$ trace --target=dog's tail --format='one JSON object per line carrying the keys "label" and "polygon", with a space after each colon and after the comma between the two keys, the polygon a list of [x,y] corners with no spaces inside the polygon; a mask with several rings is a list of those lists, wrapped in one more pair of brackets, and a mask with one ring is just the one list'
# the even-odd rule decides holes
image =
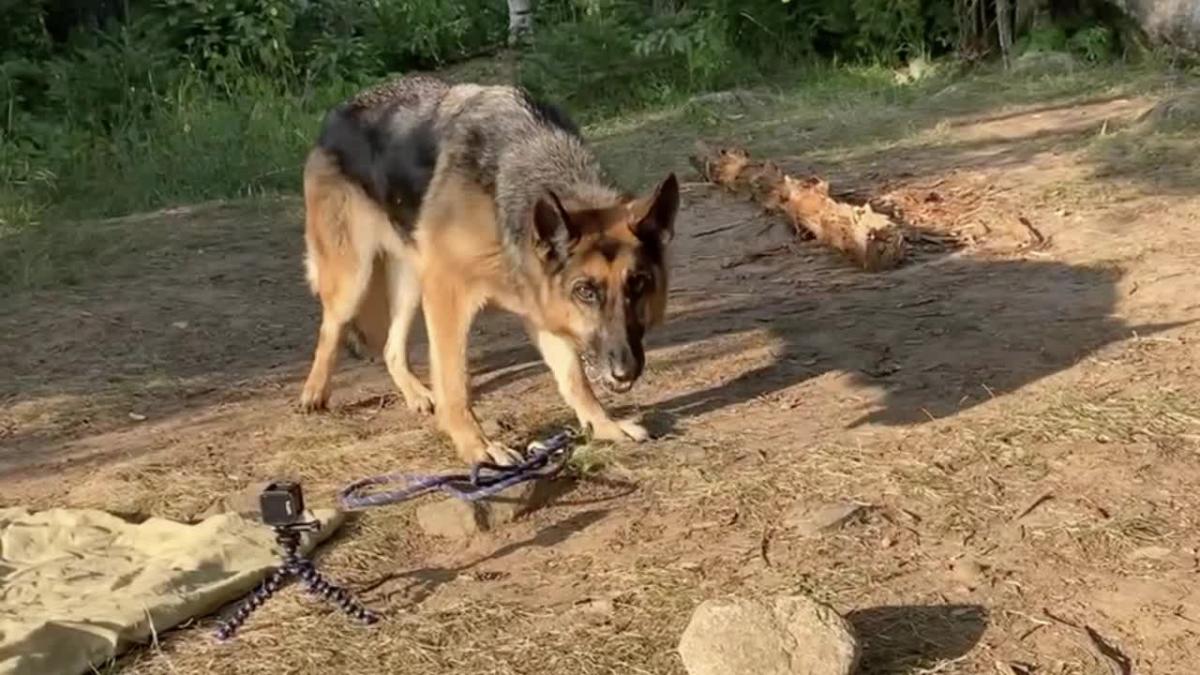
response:
{"label": "dog's tail", "polygon": [[315,296],[319,295],[321,284],[321,264],[335,252],[330,250],[328,238],[344,238],[347,233],[350,201],[353,197],[337,170],[336,163],[329,154],[319,149],[314,149],[308,156],[305,164],[303,185],[305,205],[305,238],[306,250],[304,259],[307,279],[311,293]]}
{"label": "dog's tail", "polygon": [[[317,149],[310,153],[304,169],[305,225],[306,252],[305,257],[306,278],[311,292],[319,296],[322,282],[322,267],[337,253],[331,249],[347,241],[353,228],[352,215],[355,210],[353,200],[365,198],[361,191],[346,181],[333,158],[325,151]],[[371,259],[371,276],[354,317],[344,332],[344,345],[353,357],[362,359],[379,356],[383,353],[390,322],[390,307],[386,265],[390,264],[382,254]]]}

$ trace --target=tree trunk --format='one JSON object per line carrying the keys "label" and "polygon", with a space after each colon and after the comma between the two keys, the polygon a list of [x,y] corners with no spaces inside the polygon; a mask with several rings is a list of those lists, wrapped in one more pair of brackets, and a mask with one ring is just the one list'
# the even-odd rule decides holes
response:
{"label": "tree trunk", "polygon": [[1013,35],[1024,35],[1032,29],[1044,25],[1050,18],[1050,0],[1016,0],[1015,18],[1013,28]]}
{"label": "tree trunk", "polygon": [[997,32],[1000,51],[1006,69],[1011,66],[1011,56],[1013,41],[1012,14],[1009,0],[995,0]]}
{"label": "tree trunk", "polygon": [[533,17],[532,0],[507,0],[509,15],[509,44],[515,44],[531,35],[533,30]]}

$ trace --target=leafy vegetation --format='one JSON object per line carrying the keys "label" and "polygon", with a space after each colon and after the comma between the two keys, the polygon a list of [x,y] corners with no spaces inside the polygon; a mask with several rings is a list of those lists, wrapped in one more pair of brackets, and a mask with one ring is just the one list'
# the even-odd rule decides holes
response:
{"label": "leafy vegetation", "polygon": [[[508,14],[503,0],[126,0],[0,0],[0,285],[36,286],[44,276],[35,271],[88,255],[87,231],[70,220],[120,214],[178,203],[297,189],[302,157],[326,108],[361,85],[390,74],[443,67],[504,49]],[[672,103],[697,92],[777,81],[788,73],[835,72],[839,64],[898,66],[917,58],[953,57],[971,36],[975,50],[980,38],[970,26],[987,24],[986,8],[964,23],[961,0],[542,0],[533,39],[512,57],[519,81],[538,93],[566,103],[583,121],[596,122],[618,112]],[[1099,17],[1074,13],[1075,24],[1053,16],[1023,34],[1022,50],[1072,50],[1088,61],[1099,62],[1120,53],[1121,34]]]}

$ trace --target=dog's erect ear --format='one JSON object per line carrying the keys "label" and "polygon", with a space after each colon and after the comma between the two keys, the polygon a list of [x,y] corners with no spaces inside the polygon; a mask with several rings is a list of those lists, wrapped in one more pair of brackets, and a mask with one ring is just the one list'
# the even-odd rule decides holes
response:
{"label": "dog's erect ear", "polygon": [[674,225],[679,206],[679,186],[675,173],[670,173],[657,187],[652,195],[635,201],[631,206],[634,218],[632,226],[636,235],[644,241],[670,242],[674,235]]}
{"label": "dog's erect ear", "polygon": [[570,216],[557,196],[550,190],[536,202],[533,213],[533,234],[538,248],[548,254],[555,256],[562,255],[571,242],[577,238],[578,232]]}

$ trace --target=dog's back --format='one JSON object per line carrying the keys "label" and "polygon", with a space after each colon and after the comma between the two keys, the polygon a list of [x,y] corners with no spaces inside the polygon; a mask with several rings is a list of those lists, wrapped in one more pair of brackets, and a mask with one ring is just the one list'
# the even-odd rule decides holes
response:
{"label": "dog's back", "polygon": [[450,90],[450,86],[440,80],[423,76],[406,76],[382,84],[364,91],[330,111],[323,123],[316,146],[333,156],[343,174],[361,187],[368,196],[387,211],[396,223],[412,223],[432,177],[437,158],[439,144],[434,124],[438,106]]}
{"label": "dog's back", "polygon": [[389,213],[395,226],[407,237],[416,223],[421,205],[435,180],[470,180],[494,198],[504,240],[520,241],[524,235],[525,217],[536,200],[549,188],[564,198],[603,206],[618,198],[590,151],[586,148],[573,121],[557,107],[537,101],[522,89],[508,86],[452,85],[428,76],[405,76],[366,90],[328,113],[316,146],[334,157],[342,173]]}

